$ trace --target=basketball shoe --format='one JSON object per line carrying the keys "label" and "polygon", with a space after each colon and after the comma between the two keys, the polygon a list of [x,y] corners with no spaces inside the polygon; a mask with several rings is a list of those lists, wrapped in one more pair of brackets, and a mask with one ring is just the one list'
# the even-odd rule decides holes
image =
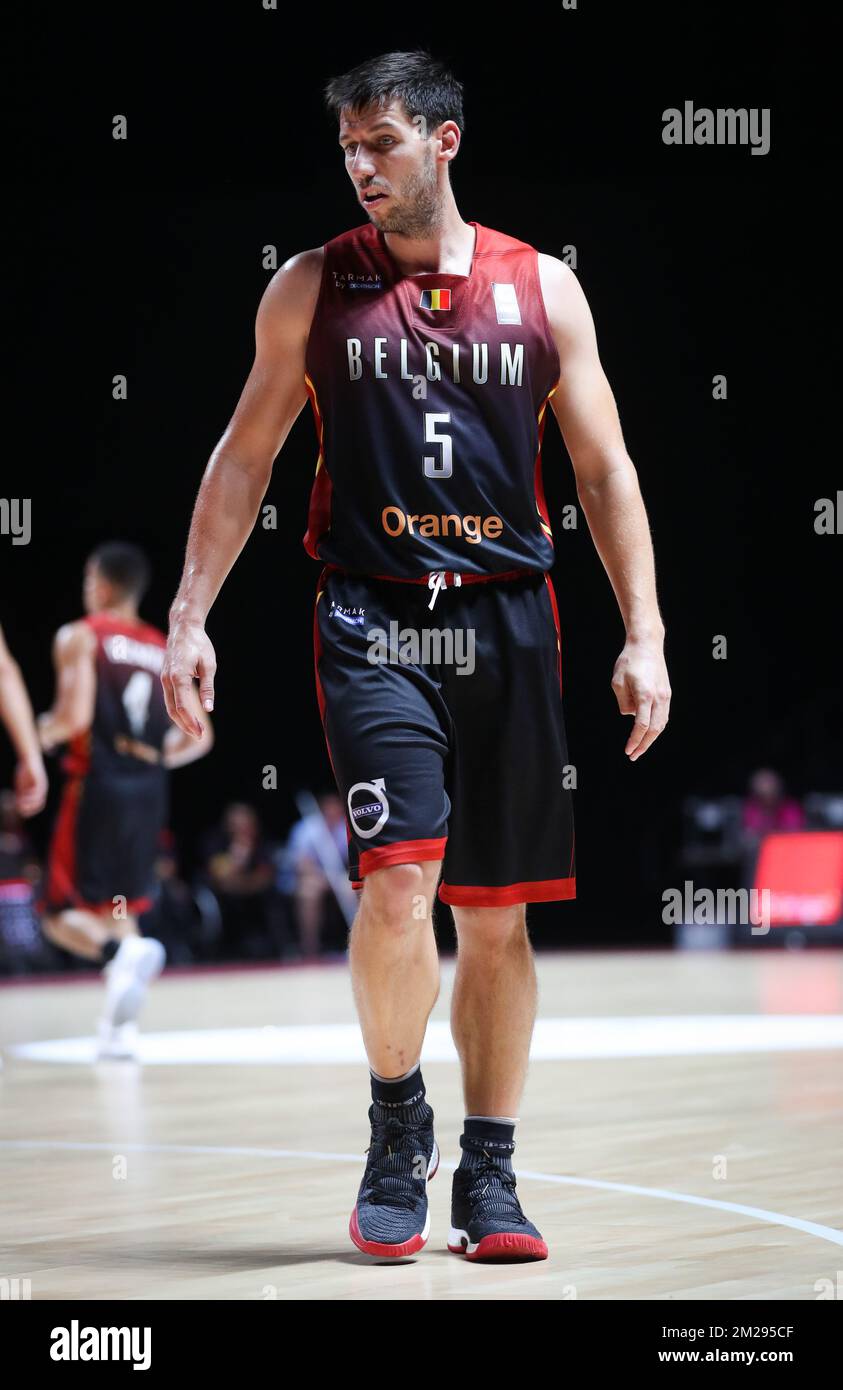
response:
{"label": "basketball shoe", "polygon": [[450,1252],[464,1254],[468,1260],[540,1260],[548,1257],[548,1248],[536,1227],[524,1216],[516,1191],[516,1178],[510,1161],[516,1143],[481,1135],[464,1133],[459,1140],[464,1155],[453,1175],[451,1218],[448,1246]]}
{"label": "basketball shoe", "polygon": [[123,939],[115,955],[102,972],[106,980],[106,1002],[103,1017],[99,1020],[97,1054],[100,1059],[132,1059],[137,1057],[137,1018],[145,998],[148,984],[160,974],[167,957],[161,941],[130,935]]}
{"label": "basketball shoe", "polygon": [[403,1258],[421,1250],[429,1237],[430,1223],[426,1184],[436,1174],[440,1153],[433,1132],[434,1112],[426,1102],[424,1088],[418,1084],[418,1077],[412,1077],[416,1092],[405,1100],[385,1101],[374,1099],[368,1111],[371,1129],[371,1138],[366,1165],[349,1225],[349,1234],[356,1247],[367,1254],[389,1258]]}

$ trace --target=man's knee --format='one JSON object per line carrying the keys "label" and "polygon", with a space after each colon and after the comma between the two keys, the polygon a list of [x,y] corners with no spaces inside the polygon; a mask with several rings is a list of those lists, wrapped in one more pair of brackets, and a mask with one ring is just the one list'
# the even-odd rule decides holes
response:
{"label": "man's knee", "polygon": [[477,946],[486,950],[496,947],[503,948],[527,938],[525,903],[498,907],[461,907],[452,909],[454,918],[459,947],[470,948]]}
{"label": "man's knee", "polygon": [[387,930],[403,932],[415,925],[422,926],[429,920],[431,903],[442,864],[437,863],[408,863],[393,865],[371,871],[364,879],[361,907],[366,914]]}

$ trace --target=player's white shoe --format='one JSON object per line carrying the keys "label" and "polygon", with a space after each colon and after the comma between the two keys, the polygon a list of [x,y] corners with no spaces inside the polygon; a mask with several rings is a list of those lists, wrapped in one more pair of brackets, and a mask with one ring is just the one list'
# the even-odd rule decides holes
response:
{"label": "player's white shoe", "polygon": [[104,1013],[99,1025],[98,1042],[98,1057],[133,1057],[137,1055],[136,1020],[142,1006],[149,983],[160,974],[166,960],[166,952],[161,942],[153,938],[143,938],[133,935],[125,938],[111,961],[103,971],[106,981],[106,1001]]}
{"label": "player's white shoe", "polygon": [[115,1026],[105,1019],[101,1019],[98,1024],[97,1055],[98,1060],[137,1060],[139,1055],[138,1048],[138,1031],[136,1022],[128,1022]]}

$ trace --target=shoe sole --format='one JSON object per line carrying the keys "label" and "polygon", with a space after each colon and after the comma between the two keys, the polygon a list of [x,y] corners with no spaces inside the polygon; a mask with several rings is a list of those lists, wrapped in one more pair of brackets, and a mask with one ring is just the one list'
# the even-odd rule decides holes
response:
{"label": "shoe sole", "polygon": [[[360,1233],[356,1205],[350,1217],[349,1234],[356,1247],[365,1254],[388,1258],[399,1259],[416,1253],[422,1249],[428,1240],[431,1221],[429,1208],[423,1230],[401,1244],[384,1243],[366,1240]],[[438,1146],[435,1141],[428,1168],[427,1181],[431,1181],[438,1169],[440,1157]]]}
{"label": "shoe sole", "polygon": [[548,1258],[548,1248],[543,1239],[513,1232],[496,1233],[484,1237],[478,1242],[472,1244],[466,1231],[450,1227],[447,1249],[451,1252],[463,1255],[467,1260],[474,1261],[492,1260],[505,1261],[541,1260]]}
{"label": "shoe sole", "polygon": [[146,996],[146,984],[136,979],[130,979],[125,988],[115,999],[112,1009],[111,1016],[114,1026],[121,1026],[126,1023],[136,1021]]}
{"label": "shoe sole", "polygon": [[131,970],[126,972],[125,986],[114,1001],[111,1012],[112,1021],[117,1026],[136,1020],[144,1003],[148,985],[161,974],[164,962],[160,953],[148,948],[136,960]]}

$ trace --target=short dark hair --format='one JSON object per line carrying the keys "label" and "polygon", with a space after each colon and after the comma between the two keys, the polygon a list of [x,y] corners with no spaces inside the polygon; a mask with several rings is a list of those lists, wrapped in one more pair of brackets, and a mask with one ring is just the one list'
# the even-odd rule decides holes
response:
{"label": "short dark hair", "polygon": [[151,577],[151,569],[147,557],[141,548],[129,542],[113,541],[101,544],[89,555],[89,561],[95,563],[101,574],[123,594],[139,602],[148,588]]}
{"label": "short dark hair", "polygon": [[338,119],[343,108],[349,108],[355,115],[371,105],[383,106],[395,99],[400,99],[410,119],[419,114],[423,116],[428,130],[434,129],[446,120],[452,120],[464,131],[463,88],[444,64],[424,49],[410,52],[393,51],[367,60],[343,75],[332,79],[325,87],[324,94],[327,109]]}

